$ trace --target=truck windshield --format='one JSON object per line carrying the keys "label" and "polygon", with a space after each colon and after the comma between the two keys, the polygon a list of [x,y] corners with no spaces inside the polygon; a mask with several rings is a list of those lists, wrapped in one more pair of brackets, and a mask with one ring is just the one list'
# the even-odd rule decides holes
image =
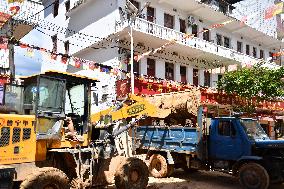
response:
{"label": "truck windshield", "polygon": [[253,140],[265,140],[269,139],[269,138],[260,125],[257,121],[258,120],[250,119],[241,119],[240,121],[242,126],[250,139]]}

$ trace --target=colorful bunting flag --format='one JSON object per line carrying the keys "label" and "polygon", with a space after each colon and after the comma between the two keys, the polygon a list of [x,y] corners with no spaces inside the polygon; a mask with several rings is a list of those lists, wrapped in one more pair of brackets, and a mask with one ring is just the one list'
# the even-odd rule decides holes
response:
{"label": "colorful bunting flag", "polygon": [[279,14],[283,12],[283,2],[281,2],[275,5],[271,6],[265,10],[265,15],[264,19],[270,19],[278,14]]}

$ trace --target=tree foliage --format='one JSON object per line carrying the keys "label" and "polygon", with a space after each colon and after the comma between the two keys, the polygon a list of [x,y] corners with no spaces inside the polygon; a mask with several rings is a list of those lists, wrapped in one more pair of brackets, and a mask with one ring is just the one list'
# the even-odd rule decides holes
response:
{"label": "tree foliage", "polygon": [[278,99],[284,97],[284,82],[280,79],[284,77],[284,68],[282,67],[278,69],[271,69],[261,66],[261,64],[258,64],[250,68],[245,68],[235,71],[225,73],[221,80],[219,80],[217,84],[219,90],[223,90],[228,94],[233,94],[237,95],[246,99],[248,103],[246,105],[245,109],[254,109],[254,104],[250,103],[252,98],[259,102],[265,100],[273,101]]}

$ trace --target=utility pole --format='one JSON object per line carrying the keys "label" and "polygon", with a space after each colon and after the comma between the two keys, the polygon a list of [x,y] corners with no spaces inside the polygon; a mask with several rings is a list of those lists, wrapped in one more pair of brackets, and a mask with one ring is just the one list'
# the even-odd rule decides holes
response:
{"label": "utility pole", "polygon": [[134,56],[134,48],[133,31],[133,23],[134,23],[136,18],[146,7],[150,6],[150,2],[146,2],[144,6],[140,11],[128,0],[126,0],[126,8],[128,9],[128,13],[131,15],[129,19],[130,34],[129,34],[131,38],[131,58],[130,62],[131,66],[131,93],[134,94],[134,60],[133,62]]}
{"label": "utility pole", "polygon": [[8,30],[7,35],[9,41],[8,42],[8,49],[9,57],[8,61],[9,61],[10,78],[10,83],[12,83],[14,81],[15,77],[15,72],[14,55],[14,45],[15,44],[11,43],[11,40],[13,36],[13,21],[11,18],[8,22],[8,27],[7,25],[8,29],[7,27]]}

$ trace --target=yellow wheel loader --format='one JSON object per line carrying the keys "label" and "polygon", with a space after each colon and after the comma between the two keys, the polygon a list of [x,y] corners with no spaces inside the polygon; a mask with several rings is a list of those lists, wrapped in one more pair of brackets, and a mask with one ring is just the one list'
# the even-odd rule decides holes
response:
{"label": "yellow wheel loader", "polygon": [[[146,188],[148,181],[148,170],[146,164],[141,160],[136,158],[117,155],[115,137],[135,124],[137,120],[133,120],[124,127],[113,131],[112,127],[108,127],[106,116],[99,117],[98,120],[97,114],[92,116],[90,112],[91,102],[91,88],[98,81],[89,78],[67,73],[51,71],[40,74],[22,78],[23,82],[22,85],[16,85],[10,84],[5,86],[3,104],[0,108],[0,188],[11,188],[18,183],[20,189],[64,189],[70,188],[74,189],[89,188],[93,186],[106,185],[114,182],[119,189],[141,189]],[[136,104],[123,105],[123,108],[117,107],[111,110],[117,113],[108,120],[111,126],[114,120],[125,118],[141,116],[145,113],[155,113],[155,108],[143,100]],[[98,124],[99,119],[101,124],[104,118],[104,125]]]}

